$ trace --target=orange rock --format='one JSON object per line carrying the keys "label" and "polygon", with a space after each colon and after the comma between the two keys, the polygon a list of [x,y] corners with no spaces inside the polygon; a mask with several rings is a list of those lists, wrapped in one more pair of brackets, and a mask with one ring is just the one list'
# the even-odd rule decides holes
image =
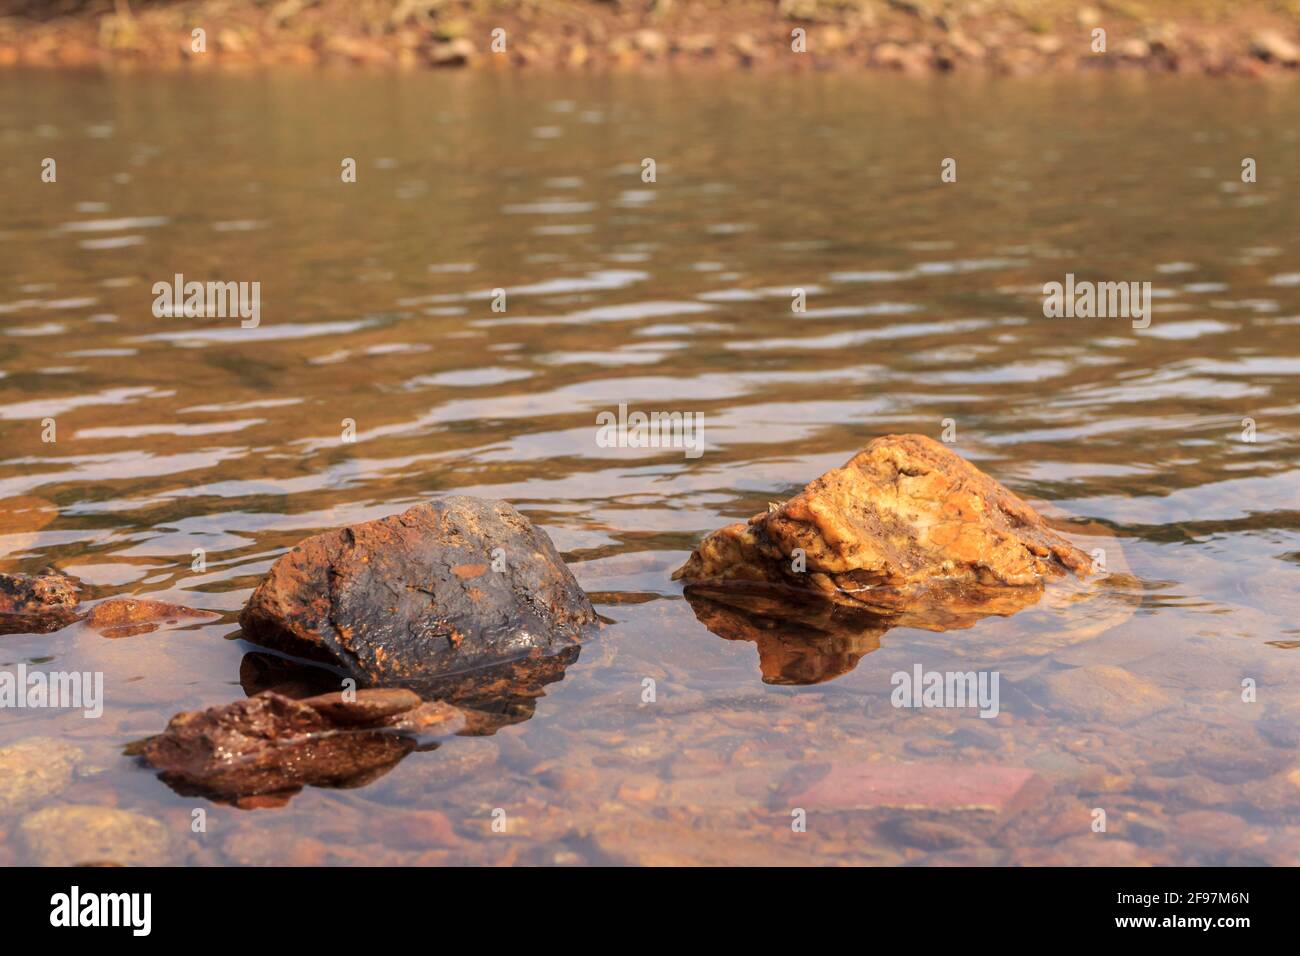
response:
{"label": "orange rock", "polygon": [[1028,504],[941,444],[918,434],[877,438],[846,464],[814,480],[793,498],[744,524],[731,525],[708,535],[674,577],[694,582],[742,581],[768,583],[816,593],[838,604],[898,609],[922,585],[1040,587],[1045,579],[1073,572],[1085,575],[1091,563],[1089,557],[1050,529]]}

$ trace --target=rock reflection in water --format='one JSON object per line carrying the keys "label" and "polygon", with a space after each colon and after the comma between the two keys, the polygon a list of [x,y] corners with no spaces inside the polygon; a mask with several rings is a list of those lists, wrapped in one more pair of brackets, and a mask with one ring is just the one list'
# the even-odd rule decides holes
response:
{"label": "rock reflection in water", "polygon": [[684,592],[698,620],[714,634],[725,639],[751,641],[757,645],[764,684],[805,685],[829,681],[853,670],[863,656],[879,648],[882,636],[896,626],[938,631],[967,629],[985,617],[1011,615],[1038,602],[1044,592],[1041,586],[997,587],[967,584],[900,591],[884,588],[873,589],[871,603],[830,601],[812,592],[754,582],[729,581],[687,585]]}

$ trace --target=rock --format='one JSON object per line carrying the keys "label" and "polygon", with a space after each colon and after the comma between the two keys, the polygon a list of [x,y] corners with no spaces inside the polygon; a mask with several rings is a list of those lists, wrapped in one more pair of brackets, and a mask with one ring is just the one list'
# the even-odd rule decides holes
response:
{"label": "rock", "polygon": [[1171,706],[1173,700],[1156,685],[1137,677],[1123,668],[1112,665],[1097,665],[1058,671],[1039,679],[1040,695],[1051,709],[1063,711],[1072,718],[1116,725],[1122,725],[1146,718]]}
{"label": "rock", "polygon": [[[918,434],[877,438],[846,464],[809,483],[798,495],[743,524],[734,524],[708,535],[673,578],[696,582],[759,582],[815,592],[831,602],[893,611],[906,606],[910,596],[927,586],[951,589],[972,585],[1037,588],[1048,578],[1089,571],[1091,559],[1056,533],[1026,503],[939,443]],[[801,552],[807,571],[795,570],[796,548]]]}
{"label": "rock", "polygon": [[96,605],[86,617],[85,623],[105,637],[116,638],[152,632],[164,626],[217,620],[221,615],[211,612],[147,599],[126,598],[108,600]]}
{"label": "rock", "polygon": [[464,66],[471,62],[477,55],[477,49],[472,41],[464,37],[451,40],[447,42],[434,44],[430,52],[430,60],[433,65],[441,67],[455,67]]}
{"label": "rock", "polygon": [[1255,34],[1250,43],[1250,52],[1256,57],[1262,60],[1279,63],[1288,66],[1296,65],[1300,58],[1300,49],[1276,30],[1264,30]]}
{"label": "rock", "polygon": [[1034,48],[1041,54],[1047,56],[1054,56],[1062,50],[1064,45],[1063,41],[1058,37],[1052,34],[1048,34],[1038,37],[1034,42]]}
{"label": "rock", "polygon": [[339,666],[366,685],[406,686],[453,673],[574,646],[597,620],[592,606],[546,536],[505,502],[454,496],[410,508],[402,514],[314,536],[278,559],[248,601],[240,619],[246,638],[286,653]]}
{"label": "rock", "polygon": [[46,808],[25,816],[15,834],[18,847],[28,863],[43,866],[122,865],[157,866],[169,864],[174,850],[171,835],[162,822],[140,814],[110,807],[73,805]]}
{"label": "rock", "polygon": [[904,817],[889,828],[892,836],[901,843],[929,851],[939,851],[977,846],[983,842],[967,828],[936,820],[913,819],[909,817]]}
{"label": "rock", "polygon": [[1129,38],[1120,42],[1116,48],[1116,52],[1125,59],[1140,60],[1146,60],[1151,54],[1151,47],[1145,40],[1138,38]]}
{"label": "rock", "polygon": [[0,573],[0,633],[15,633],[19,632],[44,633],[62,628],[74,620],[79,600],[75,583],[66,576],[52,572],[37,576]]}
{"label": "rock", "polygon": [[777,790],[773,807],[802,807],[810,813],[817,811],[919,810],[944,812],[975,811],[999,813],[1020,810],[1042,796],[1048,787],[1032,769],[1000,766],[974,766],[967,764],[874,762],[850,764],[839,763],[795,769]]}
{"label": "rock", "polygon": [[456,832],[449,818],[439,810],[386,811],[368,819],[367,834],[382,844],[403,849],[419,849],[462,846],[466,842]]}
{"label": "rock", "polygon": [[635,48],[652,58],[660,58],[667,54],[669,47],[669,42],[664,33],[653,29],[639,29],[632,34],[632,43]]}
{"label": "rock", "polygon": [[327,787],[359,786],[383,775],[417,746],[416,734],[450,734],[463,727],[463,718],[455,708],[443,703],[425,703],[410,690],[358,690],[353,701],[336,692],[298,701],[270,692],[203,711],[177,714],[164,732],[129,749],[161,772],[159,777],[180,795],[200,795],[227,801],[263,794],[294,793],[308,785]]}
{"label": "rock", "polygon": [[1041,600],[1045,579],[1089,571],[1092,559],[1058,535],[1024,502],[938,443],[920,436],[890,436],[873,441],[845,466],[827,473],[788,501],[741,524],[733,524],[707,536],[673,578],[686,580],[685,593],[701,622],[724,638],[757,642],[764,679],[768,683],[814,683],[850,671],[861,656],[877,648],[881,636],[892,627],[907,626],[939,631],[967,628],[988,615],[1009,616]]}
{"label": "rock", "polygon": [[85,755],[80,748],[53,738],[29,738],[0,750],[0,816],[29,808],[59,794],[70,785],[75,767]]}

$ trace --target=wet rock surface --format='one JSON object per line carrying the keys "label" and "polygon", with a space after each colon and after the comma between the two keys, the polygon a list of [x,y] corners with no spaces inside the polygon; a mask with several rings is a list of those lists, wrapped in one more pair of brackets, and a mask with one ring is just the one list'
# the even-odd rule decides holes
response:
{"label": "wet rock surface", "polygon": [[346,787],[365,785],[385,773],[420,745],[419,738],[454,733],[465,725],[459,710],[445,703],[426,703],[411,691],[399,689],[367,689],[348,695],[333,693],[296,700],[268,691],[244,700],[198,712],[181,713],[172,718],[164,732],[131,747],[177,793],[228,801],[266,794],[292,795],[305,786]]}
{"label": "wet rock surface", "polygon": [[240,618],[246,638],[289,654],[338,666],[366,685],[412,686],[450,674],[573,646],[596,621],[595,611],[546,536],[507,503],[454,495],[413,507],[400,514],[311,537],[279,559],[252,595]]}
{"label": "wet rock surface", "polygon": [[107,600],[96,605],[85,618],[85,624],[105,637],[118,638],[153,632],[163,627],[214,621],[221,617],[216,613],[153,600],[137,598],[119,598]]}
{"label": "wet rock surface", "polygon": [[170,832],[164,824],[153,818],[125,810],[102,806],[73,805],[46,808],[27,815],[16,830],[15,841],[23,861],[31,865],[52,866],[109,865],[159,866],[172,862],[174,847]]}
{"label": "wet rock surface", "polygon": [[40,575],[0,574],[0,634],[21,632],[44,633],[62,628],[76,619],[79,600],[75,582],[66,576],[52,572]]}
{"label": "wet rock surface", "polygon": [[743,524],[730,525],[707,536],[673,577],[695,583],[758,582],[814,592],[827,600],[889,612],[906,609],[923,590],[957,592],[969,585],[1040,588],[1046,579],[1089,572],[1090,558],[1048,527],[1029,505],[940,443],[920,435],[893,435],[876,439],[846,464],[811,482],[798,495]]}

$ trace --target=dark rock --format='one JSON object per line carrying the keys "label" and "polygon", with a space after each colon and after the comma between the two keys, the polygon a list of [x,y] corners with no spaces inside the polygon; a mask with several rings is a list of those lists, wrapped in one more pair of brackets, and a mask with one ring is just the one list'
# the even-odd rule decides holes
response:
{"label": "dark rock", "polygon": [[199,795],[230,802],[261,794],[293,794],[305,786],[338,787],[362,786],[384,774],[418,746],[420,736],[450,734],[464,726],[459,710],[444,703],[424,703],[416,694],[401,689],[360,690],[352,700],[337,692],[297,701],[269,692],[205,711],[181,713],[172,718],[164,732],[129,748],[160,772],[160,778],[181,795]]}
{"label": "dark rock", "polygon": [[37,576],[14,574],[0,574],[0,633],[46,633],[63,627],[75,620],[79,601],[75,583],[68,577],[52,572]]}
{"label": "dark rock", "polygon": [[456,495],[410,508],[402,514],[314,536],[280,558],[254,592],[240,618],[246,638],[295,656],[333,664],[368,685],[411,686],[449,675],[530,655],[551,653],[576,644],[597,619],[592,606],[546,536],[505,502]]}

